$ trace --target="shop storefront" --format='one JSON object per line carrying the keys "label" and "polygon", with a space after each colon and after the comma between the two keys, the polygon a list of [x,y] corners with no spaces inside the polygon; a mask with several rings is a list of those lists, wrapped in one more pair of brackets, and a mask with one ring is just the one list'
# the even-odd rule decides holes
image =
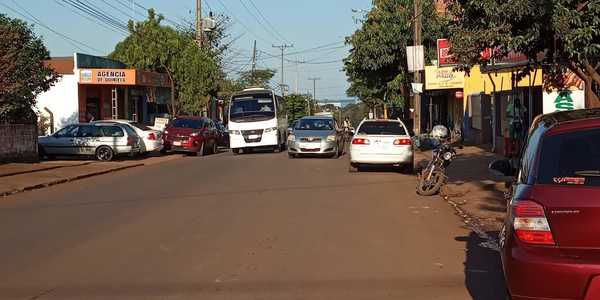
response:
{"label": "shop storefront", "polygon": [[462,126],[464,113],[463,92],[465,81],[465,76],[464,72],[454,71],[452,67],[447,67],[425,66],[425,89],[421,103],[421,132],[429,131],[434,125],[443,125],[452,130],[460,130]]}
{"label": "shop storefront", "polygon": [[77,53],[72,57],[60,57],[49,59],[46,63],[61,75],[60,80],[47,91],[38,96],[36,103],[38,114],[48,120],[49,129],[47,133],[51,133],[69,124],[94,120],[119,118],[133,120],[152,125],[155,117],[163,117],[168,115],[171,94],[169,78],[164,74],[131,69],[121,62],[101,57]]}
{"label": "shop storefront", "polygon": [[164,74],[130,69],[79,69],[79,122],[106,119],[126,119],[146,123],[153,123],[154,117],[161,117],[168,113],[168,103],[170,95],[168,78]]}

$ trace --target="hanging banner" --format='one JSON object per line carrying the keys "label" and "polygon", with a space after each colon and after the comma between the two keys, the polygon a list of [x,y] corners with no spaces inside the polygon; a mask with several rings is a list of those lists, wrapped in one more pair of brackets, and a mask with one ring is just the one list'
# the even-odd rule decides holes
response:
{"label": "hanging banner", "polygon": [[556,91],[549,93],[544,91],[543,98],[543,114],[550,113],[560,111],[566,111],[585,108],[585,92],[582,90],[564,90],[562,91]]}
{"label": "hanging banner", "polygon": [[421,44],[420,46],[408,46],[407,49],[407,58],[408,70],[409,72],[422,71],[424,68],[424,48]]}

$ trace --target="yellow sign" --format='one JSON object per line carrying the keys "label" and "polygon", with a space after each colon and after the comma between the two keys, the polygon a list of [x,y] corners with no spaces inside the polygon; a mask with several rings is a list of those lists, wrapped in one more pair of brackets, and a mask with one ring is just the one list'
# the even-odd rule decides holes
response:
{"label": "yellow sign", "polygon": [[425,89],[428,90],[453,89],[463,89],[465,82],[465,72],[453,71],[453,67],[447,67],[425,66]]}

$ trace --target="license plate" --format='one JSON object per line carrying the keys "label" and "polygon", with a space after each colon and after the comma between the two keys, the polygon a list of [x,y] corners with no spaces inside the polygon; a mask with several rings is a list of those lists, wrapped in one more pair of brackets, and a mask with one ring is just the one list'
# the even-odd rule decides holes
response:
{"label": "license plate", "polygon": [[260,138],[260,135],[249,135],[248,138],[251,139],[256,139]]}
{"label": "license plate", "polygon": [[304,143],[300,143],[300,148],[307,149],[316,149],[320,148],[320,144]]}
{"label": "license plate", "polygon": [[183,144],[179,141],[174,141],[173,144],[175,146],[180,146]]}

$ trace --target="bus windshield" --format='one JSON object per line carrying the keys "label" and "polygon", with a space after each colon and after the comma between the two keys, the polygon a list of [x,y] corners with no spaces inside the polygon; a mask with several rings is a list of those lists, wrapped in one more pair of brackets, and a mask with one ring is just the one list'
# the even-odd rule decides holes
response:
{"label": "bus windshield", "polygon": [[275,117],[275,106],[272,95],[268,94],[258,94],[254,95],[234,96],[231,103],[230,112],[230,120],[236,122],[243,122],[262,121],[271,119]]}

